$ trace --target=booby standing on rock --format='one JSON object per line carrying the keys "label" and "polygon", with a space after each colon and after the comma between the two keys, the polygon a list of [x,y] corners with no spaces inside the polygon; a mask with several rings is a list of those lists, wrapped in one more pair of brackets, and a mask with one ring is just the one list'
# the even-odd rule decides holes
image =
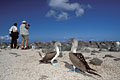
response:
{"label": "booby standing on rock", "polygon": [[[61,43],[59,42],[53,41],[55,48],[55,52],[46,53],[46,55],[41,57],[43,57],[42,61],[41,59],[40,62],[41,63],[47,63],[49,60],[53,66],[56,66],[56,64],[52,62],[59,56],[60,53],[59,48],[60,46],[61,48]],[[41,55],[41,51],[39,54]]]}
{"label": "booby standing on rock", "polygon": [[72,39],[72,46],[70,54],[69,52],[69,57],[70,59],[73,64],[73,66],[74,70],[69,70],[69,72],[78,72],[78,70],[83,71],[81,72],[85,72],[85,71],[92,74],[100,76],[100,75],[92,71],[97,71],[89,67],[88,63],[86,62],[84,56],[80,53],[76,53],[77,47],[78,47],[78,43],[77,39],[73,38]]}

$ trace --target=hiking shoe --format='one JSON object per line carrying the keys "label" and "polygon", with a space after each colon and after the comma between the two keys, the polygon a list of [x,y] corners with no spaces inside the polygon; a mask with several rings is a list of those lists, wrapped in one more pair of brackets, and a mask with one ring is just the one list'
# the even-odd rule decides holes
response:
{"label": "hiking shoe", "polygon": [[25,50],[29,48],[26,48],[28,47],[24,48]]}
{"label": "hiking shoe", "polygon": [[20,48],[23,50],[25,48]]}

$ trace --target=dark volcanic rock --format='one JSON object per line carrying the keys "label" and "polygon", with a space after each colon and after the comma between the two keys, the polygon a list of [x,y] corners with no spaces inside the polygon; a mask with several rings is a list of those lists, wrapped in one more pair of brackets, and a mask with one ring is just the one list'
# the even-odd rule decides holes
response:
{"label": "dark volcanic rock", "polygon": [[89,49],[85,49],[80,52],[83,52],[90,53],[92,51]]}
{"label": "dark volcanic rock", "polygon": [[115,58],[117,59],[113,59],[116,61],[120,61],[120,58]]}
{"label": "dark volcanic rock", "polygon": [[72,46],[72,43],[70,42],[61,42],[61,46],[62,44],[61,49],[63,51],[70,51]]}
{"label": "dark volcanic rock", "polygon": [[85,59],[90,59],[92,57],[85,57]]}
{"label": "dark volcanic rock", "polygon": [[[120,47],[116,46],[116,41],[79,41],[78,44],[78,49],[76,50],[79,50],[87,52],[92,52],[89,50],[84,48],[86,47],[95,48],[99,48],[101,52],[102,51],[120,51]],[[44,49],[47,49],[48,51],[52,50],[53,52],[54,46],[53,42],[41,42],[38,40],[32,43],[29,43],[29,49],[33,47],[35,49],[42,49],[40,48]],[[72,43],[70,42],[61,42],[62,47],[61,48],[62,51],[70,51],[72,46]],[[8,48],[6,47],[10,46],[10,43],[4,42],[0,42],[0,48],[3,49]]]}
{"label": "dark volcanic rock", "polygon": [[102,58],[110,57],[111,58],[117,58],[111,55],[106,55]]}
{"label": "dark volcanic rock", "polygon": [[92,58],[94,59],[90,60],[90,63],[94,65],[100,66],[101,65],[103,61],[98,58]]}
{"label": "dark volcanic rock", "polygon": [[120,51],[120,47],[111,47],[109,51],[119,52]]}
{"label": "dark volcanic rock", "polygon": [[108,41],[102,41],[98,43],[100,44],[99,45],[100,51],[109,51],[112,46],[115,47],[114,43],[116,42]]}
{"label": "dark volcanic rock", "polygon": [[106,49],[102,49],[102,48],[98,51],[105,52],[110,51]]}
{"label": "dark volcanic rock", "polygon": [[49,76],[44,75],[40,76],[41,77],[37,80],[46,80],[46,79],[50,77],[47,77]]}
{"label": "dark volcanic rock", "polygon": [[14,57],[22,56],[17,53],[10,53],[12,52],[8,53],[16,56]]}
{"label": "dark volcanic rock", "polygon": [[0,42],[0,48],[3,49],[7,48],[8,45],[9,47],[9,43],[4,42]]}
{"label": "dark volcanic rock", "polygon": [[79,41],[78,43],[79,47],[78,45],[78,50],[81,50],[81,48],[88,47],[90,47],[90,43],[88,42],[83,41]]}
{"label": "dark volcanic rock", "polygon": [[91,55],[96,55],[93,53],[91,53]]}
{"label": "dark volcanic rock", "polygon": [[90,52],[94,53],[101,53],[99,51],[93,50],[93,51]]}
{"label": "dark volcanic rock", "polygon": [[54,51],[54,46],[53,42],[45,42],[35,41],[34,44],[33,42],[31,46],[34,46],[36,50],[37,49],[42,49],[40,48],[45,49],[48,50],[44,52],[49,52]]}
{"label": "dark volcanic rock", "polygon": [[99,47],[97,42],[93,41],[89,41],[91,49],[92,48],[98,48]]}

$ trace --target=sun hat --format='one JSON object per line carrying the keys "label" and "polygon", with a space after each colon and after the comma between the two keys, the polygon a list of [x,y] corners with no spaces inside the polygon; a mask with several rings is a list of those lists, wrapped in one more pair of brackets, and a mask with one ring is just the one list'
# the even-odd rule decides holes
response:
{"label": "sun hat", "polygon": [[22,21],[22,23],[28,23],[26,21]]}

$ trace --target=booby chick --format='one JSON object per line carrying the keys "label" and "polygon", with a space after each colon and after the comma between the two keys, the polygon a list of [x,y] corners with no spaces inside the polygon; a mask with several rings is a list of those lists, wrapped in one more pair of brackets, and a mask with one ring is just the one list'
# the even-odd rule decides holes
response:
{"label": "booby chick", "polygon": [[78,40],[74,38],[70,39],[72,40],[72,46],[70,54],[69,52],[69,57],[71,61],[73,64],[73,66],[74,70],[69,70],[69,72],[78,72],[78,70],[83,71],[81,72],[86,72],[96,75],[100,76],[100,75],[92,71],[97,71],[91,68],[90,67],[86,61],[83,55],[81,54],[83,53],[76,53],[76,52],[78,45]]}
{"label": "booby chick", "polygon": [[[55,51],[53,52],[46,53],[46,55],[43,56],[41,52],[40,51],[39,55],[44,58],[41,60],[40,59],[40,63],[47,63],[49,60],[53,66],[57,66],[56,65],[54,62],[54,61],[59,55],[60,54],[59,47],[61,47],[61,43],[56,41],[53,41],[55,49]],[[45,54],[45,53],[44,53],[44,54]]]}

